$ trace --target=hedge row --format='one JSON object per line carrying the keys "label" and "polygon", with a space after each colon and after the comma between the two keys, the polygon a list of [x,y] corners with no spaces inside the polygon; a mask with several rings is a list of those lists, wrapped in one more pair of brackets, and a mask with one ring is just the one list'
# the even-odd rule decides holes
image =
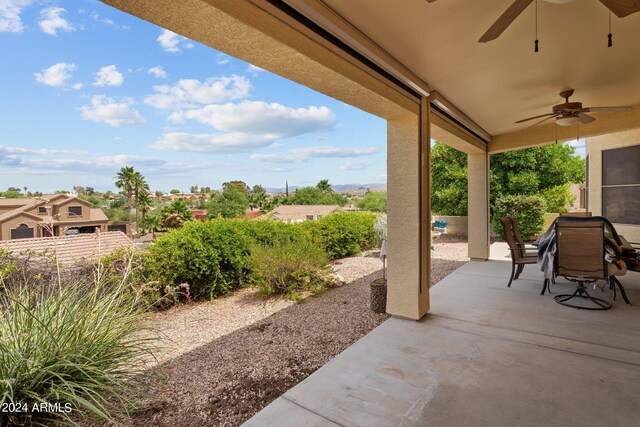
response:
{"label": "hedge row", "polygon": [[[336,259],[353,255],[377,245],[377,238],[374,229],[375,214],[363,212],[340,212],[329,215],[318,220],[292,224],[268,220],[244,220],[219,218],[201,222],[188,222],[182,228],[169,231],[152,244],[146,253],[141,255],[144,272],[141,276],[147,293],[152,291],[167,304],[166,298],[173,298],[188,291],[189,298],[212,298],[224,294],[237,287],[253,284],[265,277],[265,271],[270,268],[277,269],[278,265],[268,266],[255,264],[273,261],[274,257],[265,257],[265,249],[273,248],[274,253],[283,252],[282,248],[298,246],[314,252],[308,254],[309,258],[320,259],[325,255],[327,259]],[[304,258],[304,253],[298,253],[298,259]],[[324,254],[317,254],[318,248]],[[185,292],[175,292],[183,288]]]}

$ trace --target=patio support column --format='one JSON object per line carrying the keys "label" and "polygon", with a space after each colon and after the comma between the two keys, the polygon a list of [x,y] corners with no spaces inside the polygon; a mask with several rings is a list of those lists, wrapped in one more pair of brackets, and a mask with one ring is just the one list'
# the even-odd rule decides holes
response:
{"label": "patio support column", "polygon": [[485,152],[474,154],[468,154],[468,256],[473,260],[487,260],[490,255],[490,222],[489,199],[489,154]]}
{"label": "patio support column", "polygon": [[417,320],[423,317],[429,309],[430,261],[430,138],[429,109],[428,100],[424,98],[421,107],[422,115],[408,115],[388,120],[387,142],[388,220],[388,267],[387,312],[395,316]]}

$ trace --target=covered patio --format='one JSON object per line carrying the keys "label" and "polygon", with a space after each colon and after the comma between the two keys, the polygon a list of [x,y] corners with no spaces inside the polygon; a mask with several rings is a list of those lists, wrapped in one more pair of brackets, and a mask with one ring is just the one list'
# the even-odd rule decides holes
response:
{"label": "covered patio", "polygon": [[[395,316],[259,413],[247,425],[608,425],[629,425],[637,422],[640,368],[640,310],[618,301],[606,312],[585,312],[557,305],[549,295],[540,296],[542,273],[529,265],[510,289],[506,285],[511,266],[504,245],[490,245],[489,169],[491,154],[580,138],[594,139],[598,163],[601,151],[620,143],[627,147],[640,141],[640,12],[614,21],[613,47],[607,47],[607,9],[597,0],[556,4],[540,1],[540,52],[533,53],[535,10],[532,3],[497,40],[481,45],[477,40],[513,0],[481,1],[361,0],[101,0],[106,3],[387,120],[388,240],[388,283],[387,312]],[[473,260],[431,289],[430,284],[430,143],[433,138],[468,154],[469,257]],[[630,105],[634,111],[594,114],[594,123],[561,127],[550,121],[535,127],[514,123],[522,118],[549,113],[553,105],[563,102],[557,93],[575,88],[575,99],[586,106]],[[589,211],[601,215],[600,168],[589,169]],[[621,279],[632,302],[640,306],[640,273],[630,273]],[[639,242],[640,224],[624,224],[621,233]],[[559,281],[551,291],[570,290],[570,285]]]}
{"label": "covered patio", "polygon": [[[540,273],[535,266],[526,266],[520,279],[507,289],[505,280],[511,268],[505,244],[497,243],[492,246],[492,258],[487,262],[468,262],[431,289],[432,303],[430,313],[420,322],[391,318],[271,404],[247,422],[246,426],[407,426],[516,425],[575,426],[586,425],[627,426],[636,424],[640,413],[637,403],[640,385],[635,379],[640,377],[640,306],[626,306],[619,295],[612,310],[597,312],[572,309],[556,304],[551,295],[540,296]],[[632,302],[640,303],[640,273],[631,273],[622,279]],[[554,294],[573,289],[565,280],[551,287]],[[604,298],[611,299],[611,292],[607,289]],[[592,291],[594,295],[603,296],[599,290]]]}

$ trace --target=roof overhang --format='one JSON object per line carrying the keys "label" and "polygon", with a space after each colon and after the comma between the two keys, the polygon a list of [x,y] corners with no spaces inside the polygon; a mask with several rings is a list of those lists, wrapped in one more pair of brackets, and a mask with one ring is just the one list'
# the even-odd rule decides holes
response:
{"label": "roof overhang", "polygon": [[[529,7],[500,38],[490,43],[478,44],[478,38],[512,1],[506,0],[480,2],[476,0],[391,2],[384,0],[188,0],[177,2],[170,0],[102,0],[118,8],[384,118],[419,113],[419,98],[428,94],[433,102],[433,121],[436,126],[476,148],[496,152],[557,141],[554,124],[527,129],[528,124],[516,125],[518,119],[548,112],[559,101],[557,93],[569,86],[577,90],[574,98],[589,106],[612,105],[640,105],[640,55],[635,54],[640,38],[640,13],[614,21],[614,47],[607,49],[600,39],[606,36],[606,11],[600,2],[573,2],[564,6],[540,2],[541,53],[533,54],[531,26],[526,23],[533,18],[533,8]],[[558,139],[602,134],[640,127],[639,116],[634,112],[595,116],[598,121],[578,128],[557,128]]]}

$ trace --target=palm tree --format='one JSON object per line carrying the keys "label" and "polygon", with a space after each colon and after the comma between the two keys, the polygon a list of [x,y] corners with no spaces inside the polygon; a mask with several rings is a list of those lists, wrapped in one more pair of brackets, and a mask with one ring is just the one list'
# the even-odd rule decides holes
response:
{"label": "palm tree", "polygon": [[133,184],[134,180],[134,176],[135,172],[134,167],[130,166],[125,166],[118,172],[116,176],[116,180],[115,184],[117,188],[121,189],[126,192],[127,200],[128,217],[129,233],[131,237],[131,208]]}
{"label": "palm tree", "polygon": [[146,231],[146,217],[147,213],[152,206],[152,202],[149,191],[143,190],[138,196],[138,206],[141,213],[141,217],[142,229],[144,235]]}
{"label": "palm tree", "polygon": [[145,218],[144,224],[145,228],[148,227],[152,234],[152,238],[155,239],[155,232],[160,230],[162,227],[162,220],[160,216],[158,215],[150,215]]}
{"label": "palm tree", "polygon": [[139,208],[141,189],[144,193],[149,190],[149,186],[146,182],[144,177],[141,173],[137,171],[133,173],[132,184],[135,196],[136,210],[136,231],[140,235]]}
{"label": "palm tree", "polygon": [[328,193],[333,192],[333,191],[328,179],[324,179],[319,181],[316,187],[324,193]]}

